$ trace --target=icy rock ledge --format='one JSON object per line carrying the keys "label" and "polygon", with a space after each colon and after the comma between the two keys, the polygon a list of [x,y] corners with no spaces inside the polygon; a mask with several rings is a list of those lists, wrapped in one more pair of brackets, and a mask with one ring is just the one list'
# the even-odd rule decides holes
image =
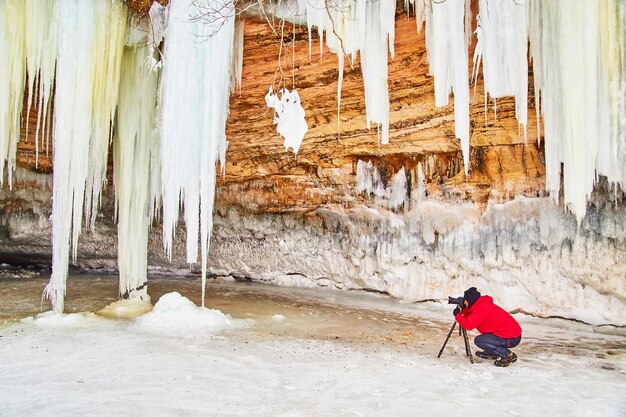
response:
{"label": "icy rock ledge", "polygon": [[395,213],[382,208],[364,207],[349,209],[326,207],[305,215],[271,215],[241,216],[233,208],[216,213],[210,268],[214,273],[269,282],[277,285],[328,286],[343,289],[362,289],[386,293],[406,302],[445,298],[450,295],[458,295],[469,286],[477,286],[480,291],[491,295],[508,310],[520,310],[539,316],[557,316],[581,320],[593,324],[626,325],[626,255],[623,249],[626,245],[626,212],[610,205],[591,207],[579,229],[575,216],[565,213],[548,198],[519,198],[503,204],[493,204],[482,214],[473,204],[457,204],[425,201],[415,205],[405,213]]}

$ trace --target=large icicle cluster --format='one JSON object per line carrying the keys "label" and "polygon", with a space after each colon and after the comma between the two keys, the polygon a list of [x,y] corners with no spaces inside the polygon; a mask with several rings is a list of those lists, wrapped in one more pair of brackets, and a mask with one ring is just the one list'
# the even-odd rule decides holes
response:
{"label": "large icicle cluster", "polygon": [[346,56],[353,62],[356,58],[357,53],[360,53],[361,67],[364,83],[366,107],[366,117],[368,129],[372,122],[378,125],[380,141],[384,144],[389,143],[389,108],[388,77],[388,50],[394,56],[395,18],[395,1],[348,0],[340,2],[329,2],[325,0],[306,0],[303,7],[306,12],[306,21],[310,34],[313,26],[317,27],[321,46],[326,33],[326,43],[330,50],[339,55],[338,107],[340,103],[341,84]]}
{"label": "large icicle cluster", "polygon": [[56,0],[54,18],[58,39],[53,142],[54,150],[52,233],[53,237],[53,267],[50,282],[46,288],[46,295],[52,300],[54,311],[63,311],[70,244],[71,240],[73,257],[76,258],[78,239],[81,231],[84,201],[97,204],[102,180],[102,169],[106,167],[106,159],[112,121],[117,101],[118,82],[126,22],[126,9],[120,1],[98,1]]}
{"label": "large icicle cluster", "polygon": [[515,97],[515,111],[517,120],[523,126],[526,137],[528,83],[527,56],[528,37],[526,8],[524,3],[510,0],[498,1],[479,0],[479,14],[477,18],[477,43],[474,55],[474,67],[473,74],[475,83],[482,57],[485,100],[485,119],[487,115],[488,96],[494,98],[494,114],[495,112],[495,99],[507,96]]}
{"label": "large icicle cluster", "polygon": [[563,167],[562,177],[564,202],[575,215],[580,223],[586,212],[587,202],[598,176],[603,175],[610,181],[623,187],[626,183],[626,132],[624,120],[626,116],[625,100],[626,68],[625,1],[605,0],[599,2],[563,0],[545,1],[529,0],[528,12],[536,94],[544,119],[546,163],[546,188],[558,199],[561,184],[561,163]]}
{"label": "large icicle cluster", "polygon": [[118,109],[114,147],[114,175],[118,228],[118,244],[119,290],[122,295],[127,294],[131,298],[148,299],[146,283],[147,279],[148,235],[160,194],[160,160],[156,122],[156,113],[158,73],[150,68],[156,52],[146,46],[145,33],[133,27],[132,31],[145,34],[138,41],[125,48],[122,63]]}
{"label": "large icicle cluster", "polygon": [[222,0],[208,0],[208,6],[224,12],[225,19],[213,24],[200,20],[190,20],[195,4],[192,0],[178,0],[170,5],[170,16],[163,62],[162,85],[162,104],[161,151],[163,199],[163,239],[166,252],[171,256],[173,234],[179,217],[179,208],[183,205],[187,236],[187,261],[193,263],[197,261],[199,241],[202,256],[203,304],[209,242],[212,228],[212,216],[215,188],[217,160],[224,167],[226,144],[225,126],[228,112],[230,72],[234,30],[234,12],[225,10],[221,7],[233,8],[232,3],[226,3]]}
{"label": "large icicle cluster", "polygon": [[442,2],[425,0],[407,0],[415,6],[417,24],[420,31],[424,20],[426,24],[426,42],[429,64],[429,73],[434,77],[435,93],[435,103],[437,107],[448,105],[449,94],[453,91],[454,97],[455,135],[461,142],[466,177],[468,173],[469,155],[469,93],[468,70],[468,47],[470,26],[469,24],[471,13],[469,0],[447,0]]}

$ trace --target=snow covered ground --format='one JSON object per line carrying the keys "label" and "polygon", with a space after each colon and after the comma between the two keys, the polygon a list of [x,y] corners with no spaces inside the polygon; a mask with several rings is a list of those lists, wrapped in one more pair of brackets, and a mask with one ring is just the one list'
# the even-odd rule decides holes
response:
{"label": "snow covered ground", "polygon": [[294,289],[244,283],[211,283],[207,289],[207,307],[203,310],[192,305],[186,296],[198,306],[199,280],[151,279],[149,289],[156,309],[136,319],[113,319],[82,311],[99,310],[115,298],[117,282],[113,279],[71,278],[66,308],[77,313],[61,315],[46,313],[37,315],[27,308],[39,305],[39,294],[46,281],[38,278],[0,279],[0,297],[11,302],[0,305],[0,317],[6,318],[0,328],[0,416],[283,416],[499,416],[626,416],[626,328],[600,327],[556,319],[540,319],[517,315],[525,332],[523,342],[516,350],[521,359],[509,368],[499,368],[477,358],[473,366],[465,355],[462,340],[455,331],[440,359],[435,358],[452,323],[451,306],[442,303],[402,304],[378,295],[319,289]]}

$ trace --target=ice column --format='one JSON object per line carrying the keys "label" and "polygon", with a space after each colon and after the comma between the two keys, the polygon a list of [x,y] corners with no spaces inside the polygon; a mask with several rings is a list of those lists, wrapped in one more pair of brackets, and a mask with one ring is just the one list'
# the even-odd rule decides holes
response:
{"label": "ice column", "polygon": [[93,162],[92,157],[106,155],[101,148],[103,144],[97,141],[108,142],[118,86],[114,81],[118,79],[119,65],[113,64],[120,61],[123,44],[123,32],[125,28],[125,8],[120,1],[102,0],[93,1],[71,0],[56,0],[55,13],[57,40],[57,62],[53,137],[54,155],[52,225],[52,239],[53,263],[51,279],[45,290],[45,295],[52,300],[54,311],[63,312],[70,245],[71,239],[73,257],[76,258],[78,238],[80,234],[86,184],[89,179],[95,179],[94,168],[101,169],[102,161]]}
{"label": "ice column", "polygon": [[173,235],[179,215],[179,208],[183,205],[187,239],[187,262],[194,263],[197,259],[199,241],[202,256],[203,304],[208,252],[212,226],[212,216],[216,176],[216,163],[218,159],[223,169],[226,146],[225,126],[228,115],[230,70],[234,31],[234,5],[220,0],[207,0],[207,7],[220,9],[224,18],[212,23],[190,18],[199,15],[193,0],[177,0],[170,3],[169,22],[164,54],[161,94],[162,109],[161,134],[161,150],[163,205],[163,236],[165,252],[171,257]]}
{"label": "ice column", "polygon": [[495,99],[507,96],[514,96],[516,117],[519,123],[523,126],[526,138],[528,81],[528,71],[527,50],[528,38],[526,6],[524,1],[497,1],[479,0],[479,7],[478,23],[476,31],[478,40],[474,55],[474,78],[476,80],[482,57],[485,98],[485,107],[487,107],[488,95]]}
{"label": "ice column", "polygon": [[585,215],[587,201],[592,191],[597,175],[604,175],[610,181],[623,187],[626,181],[626,149],[624,125],[620,123],[626,113],[624,109],[624,84],[626,80],[626,67],[623,59],[625,44],[623,10],[625,1],[609,0],[597,2],[578,0],[558,0],[547,2],[529,1],[529,25],[536,33],[530,35],[533,64],[540,76],[536,83],[541,95],[541,110],[544,122],[546,162],[546,187],[556,199],[560,195],[561,163],[563,167],[563,198],[566,205],[576,216],[579,224]]}
{"label": "ice column", "polygon": [[[447,0],[442,2],[432,2],[426,7],[422,4],[416,4],[416,8],[421,13],[417,15],[418,23],[418,28],[422,26],[420,19],[424,19],[426,23],[426,42],[429,64],[429,73],[434,77],[435,91],[435,103],[438,108],[447,105],[450,93],[454,92],[455,135],[461,142],[466,177],[468,173],[469,153],[469,92],[468,69],[468,36],[466,32],[467,24],[467,18],[471,12],[469,6],[465,0]],[[424,3],[425,0],[415,0],[415,3]]]}
{"label": "ice column", "polygon": [[12,185],[12,174],[15,168],[16,152],[20,131],[20,119],[22,110],[25,81],[25,7],[24,0],[3,0],[0,4],[0,50],[2,54],[0,61],[0,187],[3,183],[5,176],[5,164],[7,169],[9,185]]}
{"label": "ice column", "polygon": [[158,80],[158,74],[151,66],[155,53],[152,49],[145,47],[145,40],[141,43],[126,47],[123,55],[119,94],[118,113],[114,143],[114,181],[116,193],[116,207],[118,227],[118,245],[119,289],[120,295],[148,300],[147,289],[144,285],[147,281],[147,256],[148,236],[154,213],[157,196],[152,194],[156,191],[160,192],[160,164],[158,140],[156,125],[156,100]]}

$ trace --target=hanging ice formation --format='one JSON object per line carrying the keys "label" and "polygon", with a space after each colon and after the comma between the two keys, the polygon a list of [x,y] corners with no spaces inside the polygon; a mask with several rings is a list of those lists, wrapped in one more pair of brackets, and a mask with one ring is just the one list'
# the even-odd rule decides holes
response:
{"label": "hanging ice formation", "polygon": [[231,78],[230,82],[231,86],[231,92],[241,93],[241,85],[243,65],[244,43],[244,29],[245,21],[242,19],[235,19],[233,46],[231,64]]}
{"label": "hanging ice formation", "polygon": [[35,160],[37,167],[40,144],[48,153],[49,147],[49,139],[51,135],[50,110],[52,90],[54,84],[56,49],[56,36],[55,25],[52,20],[54,9],[54,0],[25,0],[26,12],[26,59],[28,78],[28,115],[33,105],[37,107],[37,126],[34,137],[36,156]]}
{"label": "hanging ice formation", "polygon": [[388,80],[388,47],[393,59],[394,53],[395,19],[395,1],[348,0],[341,2],[327,2],[327,0],[306,0],[304,7],[300,6],[306,10],[306,19],[310,39],[313,25],[317,27],[320,39],[320,49],[326,33],[326,44],[332,52],[338,55],[339,68],[338,91],[338,107],[341,102],[341,87],[344,69],[345,59],[348,58],[354,61],[359,51],[361,59],[361,68],[364,84],[366,107],[366,118],[368,129],[372,122],[377,124],[380,142],[384,144],[389,143],[389,107]]}
{"label": "hanging ice formation", "polygon": [[479,15],[477,15],[477,42],[474,54],[474,67],[472,73],[472,80],[476,81],[482,57],[485,100],[485,121],[487,117],[487,105],[489,96],[494,99],[494,115],[496,112],[496,99],[508,96],[515,96],[515,112],[517,120],[523,127],[526,139],[528,76],[527,46],[528,42],[527,15],[524,1],[499,1],[479,0]]}
{"label": "hanging ice formation", "polygon": [[146,32],[131,26],[129,30],[144,36],[127,36],[127,45],[124,50],[119,91],[118,113],[114,143],[114,182],[116,193],[116,208],[118,227],[118,246],[119,290],[120,294],[149,301],[146,284],[147,278],[148,237],[150,228],[160,198],[160,160],[156,122],[156,100],[158,80],[158,73],[153,68],[155,50],[146,46]]}
{"label": "hanging ice formation", "polygon": [[607,0],[596,2],[580,0],[561,0],[547,1],[529,0],[528,14],[537,103],[541,108],[544,122],[546,173],[546,188],[557,200],[560,191],[561,167],[563,163],[563,197],[565,205],[574,213],[580,223],[586,212],[586,204],[598,175],[606,176],[609,181],[624,188],[626,181],[626,86],[626,3],[622,0]]}
{"label": "hanging ice formation", "polygon": [[274,123],[278,132],[284,139],[284,144],[285,150],[291,148],[294,154],[296,154],[308,129],[308,125],[305,119],[305,112],[301,104],[300,98],[296,90],[290,91],[286,88],[280,90],[281,97],[279,98],[273,91],[271,85],[268,92],[265,97],[267,107],[274,109]]}
{"label": "hanging ice formation", "polygon": [[180,206],[184,206],[184,216],[186,228],[187,261],[194,264],[197,260],[199,241],[202,260],[202,300],[203,306],[209,244],[212,230],[212,217],[216,176],[216,162],[220,160],[220,167],[224,168],[226,145],[225,125],[228,115],[230,70],[234,30],[234,7],[232,3],[221,0],[208,0],[208,7],[222,12],[225,20],[212,23],[189,18],[199,13],[193,0],[178,0],[170,3],[168,30],[164,53],[161,92],[162,116],[160,132],[161,136],[162,187],[163,193],[163,239],[165,252],[171,257],[173,234],[178,220]]}
{"label": "hanging ice formation", "polygon": [[0,62],[0,187],[4,182],[6,169],[9,185],[12,186],[12,174],[15,168],[16,150],[20,132],[20,118],[22,111],[25,81],[25,7],[24,0],[5,0],[0,3],[0,50],[3,56]]}
{"label": "hanging ice formation", "polygon": [[[126,7],[119,1],[100,1],[56,0],[54,20],[58,37],[55,105],[53,139],[54,153],[52,225],[53,265],[51,279],[45,290],[46,296],[52,300],[54,311],[63,312],[70,245],[71,240],[73,258],[76,258],[78,240],[81,230],[84,200],[86,196],[89,204],[97,204],[106,161],[110,129],[117,101],[118,81],[126,23]],[[86,195],[88,189],[91,193]]]}
{"label": "hanging ice formation", "polygon": [[461,141],[465,172],[467,177],[469,160],[469,93],[468,70],[468,46],[470,26],[469,22],[471,13],[469,0],[447,0],[442,2],[425,0],[405,0],[405,7],[410,3],[415,5],[417,25],[420,31],[424,20],[426,24],[426,45],[428,53],[429,67],[429,74],[434,77],[435,91],[435,103],[438,108],[447,105],[450,92],[454,93],[455,136]]}

